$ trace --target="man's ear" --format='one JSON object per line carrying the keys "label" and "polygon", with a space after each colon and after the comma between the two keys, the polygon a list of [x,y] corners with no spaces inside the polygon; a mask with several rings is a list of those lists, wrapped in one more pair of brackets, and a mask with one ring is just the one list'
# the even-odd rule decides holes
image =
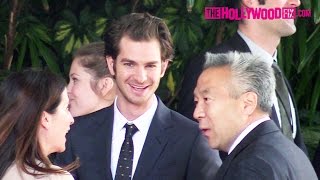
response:
{"label": "man's ear", "polygon": [[107,68],[109,69],[110,73],[110,74],[114,76],[115,75],[114,68],[114,59],[110,56],[106,56]]}
{"label": "man's ear", "polygon": [[161,62],[161,73],[160,77],[162,78],[163,77],[168,66],[169,60],[167,59]]}
{"label": "man's ear", "polygon": [[98,83],[98,85],[101,95],[104,97],[113,89],[114,83],[113,79],[110,77],[107,77],[100,79]]}
{"label": "man's ear", "polygon": [[49,128],[51,124],[51,115],[45,111],[43,111],[40,118],[40,123],[41,127],[43,127],[45,129],[49,129]]}
{"label": "man's ear", "polygon": [[257,108],[258,98],[257,94],[253,92],[247,92],[243,94],[242,93],[241,97],[243,104],[242,109],[243,107],[243,112],[247,115],[251,115],[255,110]]}

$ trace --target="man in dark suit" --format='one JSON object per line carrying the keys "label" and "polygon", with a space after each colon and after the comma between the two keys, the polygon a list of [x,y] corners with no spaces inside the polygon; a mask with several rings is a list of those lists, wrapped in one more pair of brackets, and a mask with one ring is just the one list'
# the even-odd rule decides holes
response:
{"label": "man in dark suit", "polygon": [[79,157],[81,165],[74,173],[75,178],[80,180],[131,179],[135,180],[150,179],[182,180],[187,179],[213,179],[221,163],[218,152],[211,149],[196,123],[177,113],[167,108],[154,93],[159,85],[160,79],[164,76],[168,63],[173,57],[173,46],[170,33],[164,21],[148,14],[132,13],[112,22],[105,34],[105,50],[108,67],[118,86],[117,97],[113,106],[77,119],[69,134],[66,152],[56,158],[56,162],[65,162],[72,161],[75,157]]}
{"label": "man in dark suit", "polygon": [[[250,19],[244,19],[239,22],[237,33],[227,41],[207,51],[214,53],[224,53],[229,51],[250,52],[255,55],[263,56],[270,65],[270,67],[277,58],[277,51],[276,49],[280,41],[281,37],[292,35],[296,30],[293,19],[276,19],[272,20]],[[281,129],[283,133],[305,152],[307,155],[308,153],[301,132],[300,124],[296,106],[294,100],[294,96],[289,85],[287,80],[285,80],[288,93],[279,93],[278,89],[275,97],[274,98],[274,105],[270,114],[272,118]],[[178,112],[192,119],[192,114],[195,106],[193,102],[193,90],[195,87],[197,79],[201,73],[204,62],[204,53],[191,60],[186,68],[181,90],[179,96]],[[294,8],[300,5],[300,0],[283,0],[279,1],[265,0],[231,0],[233,1],[228,1],[230,6],[234,8],[290,8]],[[286,94],[286,97],[282,96]]]}
{"label": "man in dark suit", "polygon": [[210,146],[228,153],[227,157],[218,171],[215,179],[245,180],[256,179],[279,179],[302,180],[306,179],[311,180],[316,180],[317,178],[311,163],[306,155],[291,141],[282,134],[274,121],[270,120],[269,113],[273,104],[272,97],[275,92],[275,77],[270,65],[263,60],[263,58],[254,56],[249,53],[230,52],[227,54],[215,54],[207,53],[203,72],[200,75],[194,92],[196,105],[194,116],[199,122],[199,126],[203,133],[208,139]]}

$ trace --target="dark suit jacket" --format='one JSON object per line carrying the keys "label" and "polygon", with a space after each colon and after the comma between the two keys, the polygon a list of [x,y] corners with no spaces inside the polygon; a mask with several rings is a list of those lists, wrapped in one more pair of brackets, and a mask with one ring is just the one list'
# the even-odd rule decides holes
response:
{"label": "dark suit jacket", "polygon": [[223,163],[216,176],[216,180],[236,180],[278,180],[316,180],[317,178],[311,163],[306,155],[291,141],[284,136],[273,121],[267,121],[260,124],[247,135],[235,148]]}
{"label": "dark suit jacket", "polygon": [[[193,120],[193,112],[195,108],[194,100],[193,91],[196,85],[198,77],[199,77],[202,71],[205,60],[205,52],[195,58],[191,60],[185,71],[185,76],[183,81],[181,90],[179,94],[179,98],[178,111],[183,115]],[[213,53],[226,53],[230,51],[251,52],[248,46],[238,33],[237,33],[228,40],[214,48],[207,51]],[[297,131],[296,136],[294,140],[295,144],[298,146],[308,155],[307,149],[304,142],[301,132],[300,124],[298,115],[296,109],[296,123]],[[291,97],[294,97],[289,84],[287,80],[286,83]],[[288,111],[291,108],[289,107],[284,108]],[[296,107],[294,99],[292,98],[295,107]],[[276,117],[272,117],[270,118],[276,120]],[[275,121],[278,126],[279,126],[279,122]],[[272,114],[277,115],[274,111]],[[287,112],[287,115],[291,113]]]}
{"label": "dark suit jacket", "polygon": [[[212,179],[220,166],[221,162],[217,151],[211,149],[208,145],[207,141],[202,135],[196,123],[177,113],[169,109],[158,98],[158,106],[150,126],[134,175],[133,180],[154,180],[161,179],[165,180],[202,179]],[[77,180],[111,180],[112,176],[110,168],[112,134],[114,117],[114,107],[112,106],[91,114],[76,118],[75,123],[68,134],[67,145],[66,151],[56,157],[54,161],[60,165],[68,163],[75,159],[76,155],[80,158],[81,166],[73,174]]]}

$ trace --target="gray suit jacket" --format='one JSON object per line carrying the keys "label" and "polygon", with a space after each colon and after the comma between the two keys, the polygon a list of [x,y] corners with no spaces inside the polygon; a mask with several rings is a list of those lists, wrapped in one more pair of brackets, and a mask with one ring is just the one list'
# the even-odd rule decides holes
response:
{"label": "gray suit jacket", "polygon": [[316,180],[317,178],[311,163],[303,151],[296,146],[293,142],[289,140],[281,133],[279,129],[273,121],[267,121],[260,124],[247,135],[236,147],[224,161],[216,176],[216,180],[235,180],[233,179],[242,180],[288,180]]}
{"label": "gray suit jacket", "polygon": [[[158,99],[158,106],[150,126],[134,175],[133,180],[155,180],[159,179],[168,180],[181,180],[188,179],[193,180],[197,179],[202,180],[209,179],[213,179],[221,163],[217,150],[212,150],[208,145],[207,141],[202,135],[196,123],[177,113],[169,109]],[[72,172],[76,180],[111,180],[112,176],[110,168],[111,150],[111,145],[114,116],[114,107],[112,106],[90,114],[76,118],[75,123],[68,134],[67,145],[66,151],[62,154],[58,154],[54,161],[59,164],[65,164],[71,162],[77,155],[80,159],[81,167]]]}

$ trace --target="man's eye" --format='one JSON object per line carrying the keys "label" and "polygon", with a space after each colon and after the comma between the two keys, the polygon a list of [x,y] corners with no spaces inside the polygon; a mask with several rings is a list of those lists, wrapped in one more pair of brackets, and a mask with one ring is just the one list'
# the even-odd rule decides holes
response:
{"label": "man's eye", "polygon": [[79,79],[72,77],[74,78],[71,78],[73,82],[79,81],[77,80]]}
{"label": "man's eye", "polygon": [[147,65],[147,68],[152,68],[156,67],[156,65]]}
{"label": "man's eye", "polygon": [[210,98],[203,98],[205,102],[209,102],[213,100]]}
{"label": "man's eye", "polygon": [[132,67],[134,65],[131,63],[124,63],[125,66]]}

